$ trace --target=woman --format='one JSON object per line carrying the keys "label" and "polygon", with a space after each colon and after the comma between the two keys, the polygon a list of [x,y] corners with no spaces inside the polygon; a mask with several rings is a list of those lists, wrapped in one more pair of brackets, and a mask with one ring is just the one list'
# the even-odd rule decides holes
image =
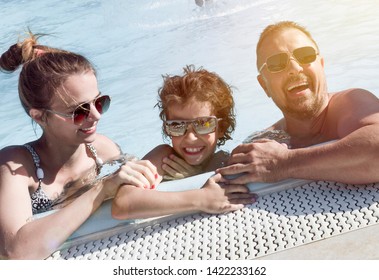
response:
{"label": "woman", "polygon": [[[156,168],[148,161],[126,162],[117,173],[103,180],[95,180],[98,168],[102,163],[120,156],[120,149],[115,143],[105,136],[96,133],[97,124],[110,105],[110,97],[101,93],[98,88],[95,69],[86,58],[77,54],[37,44],[38,35],[30,33],[30,37],[19,43],[12,46],[1,56],[0,65],[2,70],[12,72],[23,64],[19,79],[19,95],[22,105],[26,112],[42,129],[42,136],[35,141],[21,146],[6,147],[0,151],[0,259],[42,259],[47,257],[53,252],[107,199],[113,197],[121,184],[126,184],[141,188],[148,188],[159,183],[160,178],[157,174]],[[92,182],[91,187],[87,188],[73,201],[54,213],[38,219],[33,220],[33,214],[51,210],[55,199],[61,196],[73,181]]]}

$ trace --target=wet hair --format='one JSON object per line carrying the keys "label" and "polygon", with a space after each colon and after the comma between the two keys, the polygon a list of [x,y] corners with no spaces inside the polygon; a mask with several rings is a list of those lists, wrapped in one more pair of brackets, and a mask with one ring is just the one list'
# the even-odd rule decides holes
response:
{"label": "wet hair", "polygon": [[[219,129],[224,135],[218,139],[217,144],[219,146],[223,145],[228,140],[232,139],[231,135],[235,128],[236,123],[234,109],[234,104],[232,88],[218,75],[216,73],[210,72],[202,68],[197,69],[197,71],[193,65],[188,65],[183,68],[183,76],[176,75],[172,76],[167,75],[162,77],[164,78],[163,86],[158,90],[158,102],[156,105],[160,110],[159,116],[163,122],[166,121],[169,108],[172,104],[177,104],[183,106],[190,101],[194,99],[200,102],[209,102],[211,106],[212,112],[217,118],[222,118],[218,124]],[[163,123],[163,136],[168,137],[165,131]]]}
{"label": "wet hair", "polygon": [[260,50],[262,43],[264,39],[273,34],[282,32],[283,30],[290,29],[296,29],[302,32],[313,42],[319,52],[319,48],[316,42],[313,38],[309,31],[304,27],[297,23],[292,21],[281,21],[274,24],[270,25],[269,25],[264,29],[259,38],[256,49],[257,56],[258,58],[258,51]]}
{"label": "wet hair", "polygon": [[46,46],[39,45],[37,41],[44,34],[34,34],[29,31],[26,39],[11,46],[6,52],[1,55],[0,62],[0,69],[4,72],[12,72],[22,65],[22,69],[20,73],[18,89],[20,101],[26,113],[29,114],[29,110],[33,108],[38,109],[45,109],[50,107],[56,95],[62,98],[63,89],[63,84],[71,75],[92,72],[96,75],[96,71],[89,61],[81,55],[67,51]]}

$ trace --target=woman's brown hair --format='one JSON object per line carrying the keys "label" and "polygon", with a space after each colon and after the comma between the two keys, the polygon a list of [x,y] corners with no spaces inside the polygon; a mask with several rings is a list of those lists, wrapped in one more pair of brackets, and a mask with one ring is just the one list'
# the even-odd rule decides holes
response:
{"label": "woman's brown hair", "polygon": [[39,45],[37,41],[43,34],[34,34],[29,31],[26,39],[11,46],[6,52],[1,55],[0,62],[0,70],[7,72],[12,72],[22,65],[22,69],[20,73],[18,86],[19,96],[22,106],[28,115],[31,108],[40,109],[49,108],[55,95],[61,96],[61,92],[62,86],[68,77],[74,74],[79,74],[91,71],[96,74],[95,69],[87,59],[81,55],[63,50],[41,45]]}

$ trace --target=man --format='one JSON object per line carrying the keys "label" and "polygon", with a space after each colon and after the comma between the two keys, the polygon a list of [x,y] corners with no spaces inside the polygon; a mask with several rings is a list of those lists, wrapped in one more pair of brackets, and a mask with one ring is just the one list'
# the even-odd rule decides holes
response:
{"label": "man", "polygon": [[379,99],[371,93],[362,89],[349,89],[334,93],[328,93],[324,71],[324,60],[320,53],[316,43],[308,31],[303,27],[293,22],[284,21],[267,27],[261,35],[257,47],[257,66],[259,73],[257,78],[262,88],[281,110],[285,117],[267,129],[284,130],[291,136],[291,149],[273,140],[263,139],[247,144],[243,144],[234,149],[229,161],[229,166],[216,170],[224,175],[237,174],[244,173],[230,182],[238,184],[257,181],[272,182],[290,178],[298,178],[314,180],[326,180],[357,184],[379,182]]}

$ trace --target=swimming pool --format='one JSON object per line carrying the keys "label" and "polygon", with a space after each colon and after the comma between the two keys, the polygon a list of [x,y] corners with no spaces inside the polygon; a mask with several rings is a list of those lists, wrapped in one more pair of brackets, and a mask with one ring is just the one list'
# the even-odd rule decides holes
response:
{"label": "swimming pool", "polygon": [[[336,91],[351,87],[359,87],[367,89],[379,96],[379,43],[377,10],[379,5],[375,0],[352,1],[338,0],[327,1],[293,0],[286,1],[272,0],[253,1],[249,0],[214,0],[208,5],[198,7],[193,0],[156,0],[124,1],[120,0],[98,1],[60,1],[56,0],[20,1],[0,0],[0,50],[2,54],[28,27],[34,32],[52,34],[41,39],[41,43],[76,51],[90,58],[97,68],[101,91],[111,95],[113,99],[110,109],[100,122],[98,131],[109,136],[121,145],[124,151],[141,157],[153,147],[163,142],[158,111],[155,107],[157,92],[162,82],[161,74],[179,74],[185,64],[193,64],[218,73],[230,84],[234,86],[237,118],[237,125],[233,140],[227,142],[225,148],[230,150],[252,132],[266,127],[281,117],[281,113],[264,93],[256,79],[257,71],[255,65],[255,45],[263,28],[267,25],[280,20],[292,20],[297,21],[308,28],[318,43],[322,54],[325,58],[329,90]],[[13,144],[20,144],[36,139],[42,132],[37,128],[35,133],[30,121],[19,104],[17,89],[18,73],[10,74],[0,73],[1,104],[0,119],[3,124],[0,134],[0,148]]]}

